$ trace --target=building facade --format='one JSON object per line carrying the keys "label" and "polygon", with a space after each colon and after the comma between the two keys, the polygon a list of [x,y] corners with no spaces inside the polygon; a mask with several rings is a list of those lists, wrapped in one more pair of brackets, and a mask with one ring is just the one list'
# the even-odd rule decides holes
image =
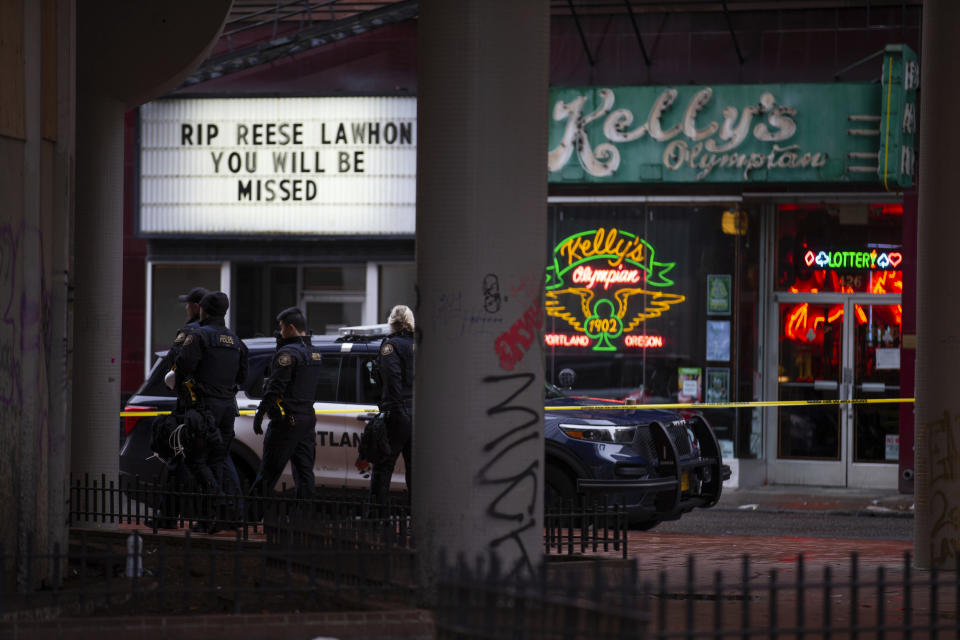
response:
{"label": "building facade", "polygon": [[[859,401],[843,404],[706,409],[743,484],[775,483],[912,488],[912,410],[909,404],[874,402],[912,396],[916,204],[915,104],[918,91],[919,3],[881,3],[875,7],[813,1],[800,9],[769,3],[766,9],[686,11],[669,3],[636,10],[556,11],[552,24],[550,143],[545,159],[550,187],[545,305],[548,380],[575,392],[639,402]],[[233,301],[230,322],[243,337],[271,332],[276,311],[293,303],[304,306],[313,331],[381,320],[394,302],[416,303],[412,185],[415,178],[415,20],[189,87],[140,110],[135,119],[133,233],[128,245],[144,251],[140,299],[144,320],[138,336],[123,336],[138,378],[150,359],[142,354],[166,347],[181,319],[175,296],[197,285],[227,290]],[[385,142],[388,123],[397,127],[393,143]],[[370,141],[374,122],[381,138]]]}

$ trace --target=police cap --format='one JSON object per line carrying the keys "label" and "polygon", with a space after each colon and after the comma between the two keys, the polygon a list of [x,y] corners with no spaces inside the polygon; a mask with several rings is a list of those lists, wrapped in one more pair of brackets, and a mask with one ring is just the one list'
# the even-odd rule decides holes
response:
{"label": "police cap", "polygon": [[280,312],[276,317],[276,321],[291,325],[300,331],[305,331],[305,319],[301,310],[297,307],[289,307]]}
{"label": "police cap", "polygon": [[202,287],[197,287],[192,289],[187,293],[179,296],[179,301],[182,302],[199,303],[205,295],[209,294],[208,290]]}
{"label": "police cap", "polygon": [[225,293],[218,291],[209,293],[203,296],[199,303],[202,310],[206,312],[209,316],[221,317],[225,315],[229,307],[229,299]]}

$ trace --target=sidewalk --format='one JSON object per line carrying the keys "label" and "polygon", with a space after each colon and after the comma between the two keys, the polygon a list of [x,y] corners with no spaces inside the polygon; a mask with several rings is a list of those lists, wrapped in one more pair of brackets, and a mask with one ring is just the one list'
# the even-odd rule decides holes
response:
{"label": "sidewalk", "polygon": [[753,510],[769,512],[793,512],[816,511],[834,514],[863,515],[899,517],[914,517],[914,494],[901,494],[895,489],[862,489],[782,485],[768,485],[754,488],[724,489],[720,501],[714,508],[724,510]]}

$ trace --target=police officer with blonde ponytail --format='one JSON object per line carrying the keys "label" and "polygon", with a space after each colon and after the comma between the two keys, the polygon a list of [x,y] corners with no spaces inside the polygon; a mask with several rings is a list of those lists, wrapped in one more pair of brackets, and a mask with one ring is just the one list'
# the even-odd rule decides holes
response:
{"label": "police officer with blonde ponytail", "polygon": [[382,342],[377,359],[377,363],[382,385],[382,390],[379,408],[385,414],[391,452],[389,457],[374,465],[371,481],[371,501],[380,505],[387,505],[391,478],[399,455],[403,455],[406,472],[406,483],[408,492],[412,492],[412,432],[414,364],[415,345],[414,340],[414,315],[406,305],[397,305],[391,310],[388,320],[391,332]]}

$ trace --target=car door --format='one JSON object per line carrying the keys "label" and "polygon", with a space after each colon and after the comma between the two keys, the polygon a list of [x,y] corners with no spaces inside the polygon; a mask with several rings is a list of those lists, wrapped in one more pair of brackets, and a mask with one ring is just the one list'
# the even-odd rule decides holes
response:
{"label": "car door", "polygon": [[347,467],[353,463],[350,453],[350,439],[343,437],[349,426],[348,420],[344,411],[351,409],[353,405],[342,402],[338,397],[345,360],[339,352],[323,352],[322,357],[322,374],[317,387],[314,407],[316,412],[316,453],[314,470],[316,485],[333,488],[348,486],[347,477]]}

